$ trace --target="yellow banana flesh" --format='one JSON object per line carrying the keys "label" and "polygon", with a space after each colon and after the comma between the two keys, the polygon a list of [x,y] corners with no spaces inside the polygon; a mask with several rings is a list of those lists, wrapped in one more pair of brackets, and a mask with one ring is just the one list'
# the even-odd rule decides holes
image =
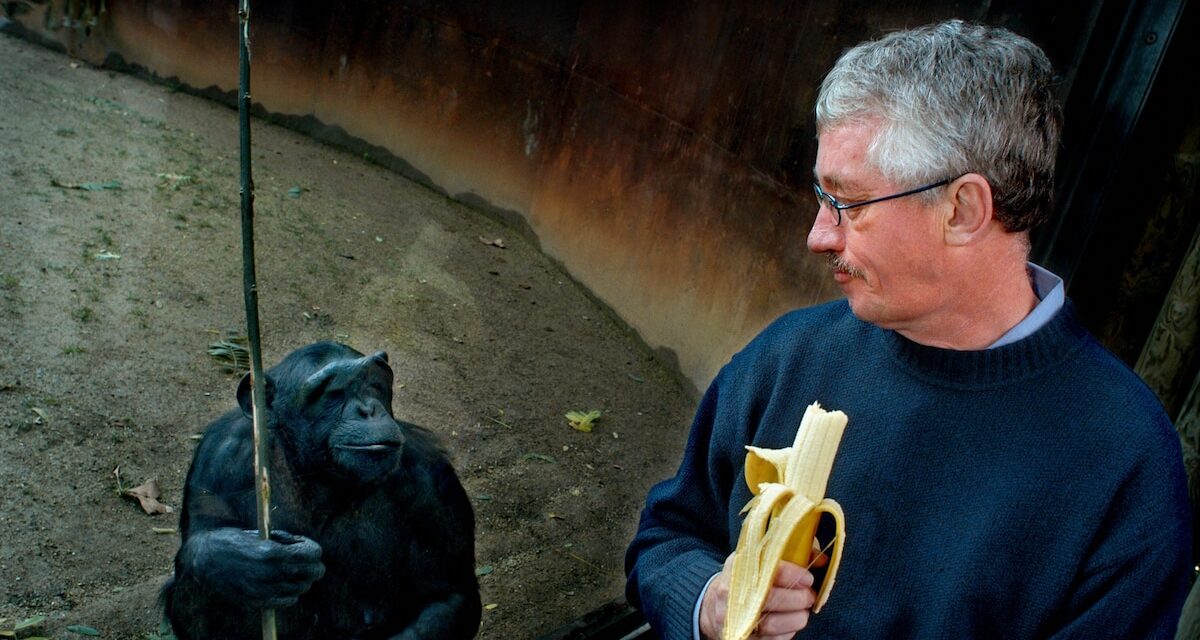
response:
{"label": "yellow banana flesh", "polygon": [[723,634],[723,640],[745,640],[757,626],[779,563],[782,559],[808,568],[817,552],[814,548],[815,531],[822,515],[827,513],[834,519],[835,531],[828,567],[812,610],[816,614],[827,600],[840,564],[845,537],[844,515],[839,504],[824,496],[833,461],[848,419],[841,411],[826,412],[815,402],[807,408],[792,446],[782,449],[769,449],[747,446],[745,477],[753,496],[741,513],[746,514],[731,567],[730,590]]}

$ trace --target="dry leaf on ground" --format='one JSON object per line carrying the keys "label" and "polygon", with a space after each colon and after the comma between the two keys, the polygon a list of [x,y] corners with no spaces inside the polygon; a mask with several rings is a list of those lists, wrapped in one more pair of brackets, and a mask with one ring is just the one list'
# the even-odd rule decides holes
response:
{"label": "dry leaf on ground", "polygon": [[173,508],[158,501],[158,498],[161,494],[157,484],[156,480],[152,479],[138,486],[131,489],[124,490],[122,494],[123,496],[132,498],[137,500],[144,511],[148,514],[152,515],[162,513],[171,513]]}

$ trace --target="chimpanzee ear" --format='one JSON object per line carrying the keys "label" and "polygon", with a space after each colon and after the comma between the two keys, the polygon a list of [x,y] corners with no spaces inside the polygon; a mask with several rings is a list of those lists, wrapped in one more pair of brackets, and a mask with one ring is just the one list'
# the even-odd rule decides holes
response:
{"label": "chimpanzee ear", "polygon": [[372,358],[377,359],[381,359],[385,363],[390,363],[389,358],[386,352],[381,350],[372,355]]}
{"label": "chimpanzee ear", "polygon": [[[238,402],[245,416],[252,419],[253,411],[251,392],[251,374],[248,373],[244,375],[239,383],[236,394]],[[267,410],[272,409],[275,392],[275,385],[271,377],[264,373],[264,383],[266,399],[265,406]]]}

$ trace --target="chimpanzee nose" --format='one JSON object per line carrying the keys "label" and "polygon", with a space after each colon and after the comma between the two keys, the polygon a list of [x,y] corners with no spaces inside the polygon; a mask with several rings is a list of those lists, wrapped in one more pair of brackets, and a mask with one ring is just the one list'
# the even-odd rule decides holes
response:
{"label": "chimpanzee nose", "polygon": [[360,403],[358,407],[359,416],[365,419],[370,419],[382,416],[385,412],[383,405],[377,400],[371,400],[364,403]]}

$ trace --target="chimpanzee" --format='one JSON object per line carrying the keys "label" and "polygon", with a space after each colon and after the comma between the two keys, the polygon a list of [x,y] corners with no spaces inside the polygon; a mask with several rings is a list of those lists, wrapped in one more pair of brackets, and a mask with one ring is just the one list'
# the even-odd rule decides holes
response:
{"label": "chimpanzee", "polygon": [[425,429],[394,419],[392,412],[393,372],[383,351],[368,357],[340,343],[321,342],[298,349],[266,373],[270,454],[271,540],[262,540],[257,530],[249,376],[243,379],[236,393],[240,406],[208,425],[187,476],[180,524],[182,543],[175,560],[175,573],[162,590],[163,607],[179,640],[261,638],[261,608],[276,608],[278,636],[286,640],[326,638],[471,638],[479,628],[481,604],[474,568],[474,523],[471,505],[448,460]]}

